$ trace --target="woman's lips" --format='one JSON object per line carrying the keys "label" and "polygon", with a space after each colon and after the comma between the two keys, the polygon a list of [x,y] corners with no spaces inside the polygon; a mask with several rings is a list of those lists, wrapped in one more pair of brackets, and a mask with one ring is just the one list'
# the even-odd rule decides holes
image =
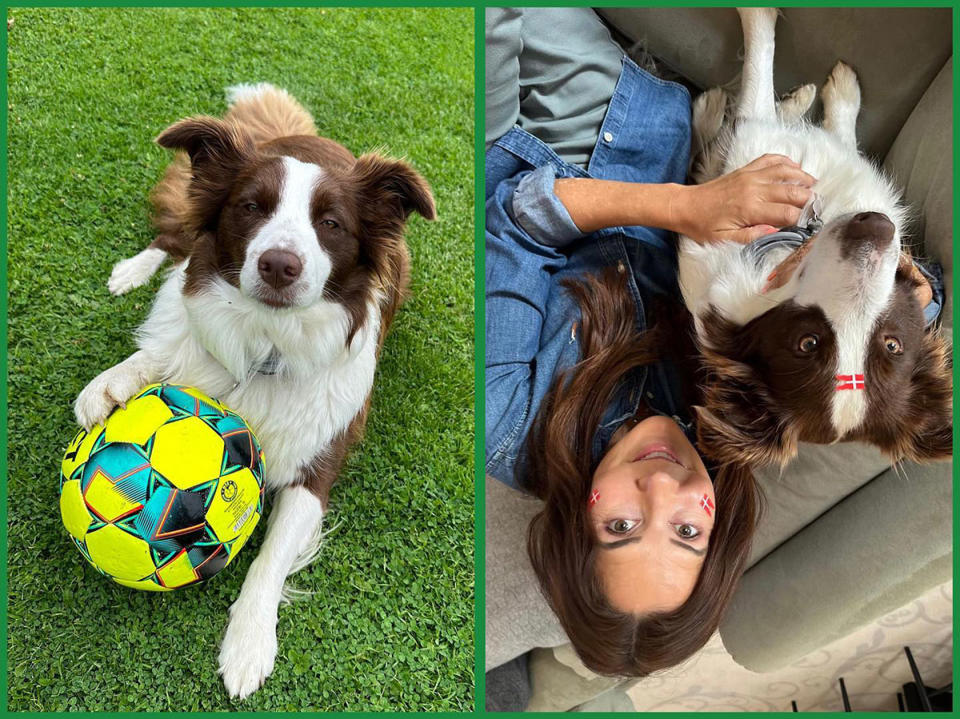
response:
{"label": "woman's lips", "polygon": [[682,464],[673,451],[668,446],[661,444],[657,444],[646,448],[631,461],[636,462],[646,460],[661,459],[669,461],[682,466]]}

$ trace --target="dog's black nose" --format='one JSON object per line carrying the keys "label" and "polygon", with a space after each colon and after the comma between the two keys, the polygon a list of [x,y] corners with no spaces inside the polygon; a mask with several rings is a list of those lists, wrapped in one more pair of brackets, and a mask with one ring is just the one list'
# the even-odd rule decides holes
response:
{"label": "dog's black nose", "polygon": [[850,239],[863,240],[871,239],[879,245],[886,245],[892,240],[894,233],[894,225],[886,215],[876,212],[863,212],[854,216],[848,224],[847,235]]}
{"label": "dog's black nose", "polygon": [[260,257],[258,263],[258,271],[263,280],[272,287],[279,290],[293,283],[300,275],[302,271],[302,264],[299,258],[292,252],[274,249],[264,252]]}
{"label": "dog's black nose", "polygon": [[895,227],[886,215],[876,212],[863,212],[855,215],[847,224],[844,234],[845,241],[842,246],[842,254],[845,258],[866,250],[874,252],[882,252],[890,246],[895,232]]}

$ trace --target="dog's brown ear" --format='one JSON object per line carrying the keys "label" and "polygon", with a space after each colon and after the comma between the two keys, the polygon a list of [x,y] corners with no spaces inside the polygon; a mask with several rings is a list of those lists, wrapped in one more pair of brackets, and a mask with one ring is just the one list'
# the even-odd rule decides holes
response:
{"label": "dog's brown ear", "polygon": [[414,210],[428,220],[433,220],[436,216],[434,199],[429,186],[423,177],[406,162],[390,159],[375,153],[368,153],[358,159],[354,168],[354,175],[359,189],[369,208],[385,211],[390,215],[389,219],[405,221]]}
{"label": "dog's brown ear", "polygon": [[948,344],[937,331],[930,331],[924,337],[921,352],[911,375],[909,389],[909,403],[895,430],[887,438],[878,440],[877,444],[895,460],[904,458],[921,463],[949,458],[953,453],[952,377],[952,354]]}
{"label": "dog's brown ear", "polygon": [[729,406],[709,408],[701,406],[694,407],[697,417],[697,443],[700,450],[714,462],[721,465],[740,464],[757,467],[775,464],[783,466],[797,454],[798,438],[796,429],[788,424],[782,426],[771,412],[757,412],[745,413]]}
{"label": "dog's brown ear", "polygon": [[220,211],[229,196],[234,180],[241,169],[255,154],[254,143],[247,133],[235,125],[212,117],[200,116],[181,120],[168,128],[156,138],[157,143],[166,148],[182,150],[189,153],[192,175],[189,191],[190,211],[186,219],[192,231],[215,231]]}
{"label": "dog's brown ear", "polygon": [[198,116],[179,121],[165,130],[156,138],[156,142],[163,147],[170,149],[179,149],[187,152],[195,171],[199,167],[214,165],[227,169],[248,158],[254,151],[253,141],[245,131],[233,124],[209,116]]}

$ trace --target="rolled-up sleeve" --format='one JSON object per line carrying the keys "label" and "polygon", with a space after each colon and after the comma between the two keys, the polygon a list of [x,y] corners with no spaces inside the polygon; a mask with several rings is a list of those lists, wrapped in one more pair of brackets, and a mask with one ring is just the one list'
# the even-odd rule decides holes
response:
{"label": "rolled-up sleeve", "polygon": [[528,173],[519,183],[514,191],[512,201],[513,211],[517,224],[533,239],[539,243],[554,247],[561,247],[584,236],[572,220],[567,210],[554,193],[554,187],[558,171],[551,165],[546,165]]}
{"label": "rolled-up sleeve", "polygon": [[513,463],[536,412],[534,400],[552,380],[554,369],[550,361],[540,361],[541,336],[553,275],[566,265],[566,256],[551,242],[541,240],[559,237],[572,239],[571,227],[581,236],[555,197],[552,203],[547,194],[552,195],[553,169],[548,167],[521,173],[500,183],[488,198],[486,206],[485,277],[485,416],[487,473],[505,482],[513,484]]}

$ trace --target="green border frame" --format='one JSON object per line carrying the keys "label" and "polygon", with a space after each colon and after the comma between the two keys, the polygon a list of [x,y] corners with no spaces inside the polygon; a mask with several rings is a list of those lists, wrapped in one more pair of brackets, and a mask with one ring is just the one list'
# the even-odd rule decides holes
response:
{"label": "green border frame", "polygon": [[[508,3],[430,0],[400,2],[359,0],[339,2],[289,2],[237,0],[210,0],[170,2],[147,0],[140,2],[68,2],[53,0],[36,0],[32,2],[11,2],[3,5],[4,17],[11,8],[76,6],[81,7],[233,7],[237,6],[276,7],[334,6],[345,7],[472,7],[475,11],[475,247],[474,267],[475,287],[475,398],[475,449],[474,458],[475,480],[474,567],[475,714],[484,714],[484,645],[485,635],[483,589],[485,579],[483,534],[485,514],[483,417],[484,297],[482,281],[485,272],[483,251],[484,241],[483,183],[484,171],[484,56],[483,12],[486,7],[502,6]],[[4,519],[0,526],[0,631],[0,712],[7,714],[7,526],[6,521],[7,485],[7,330],[8,326],[7,271],[7,37],[5,32],[0,40],[3,75],[0,84],[0,140],[3,150],[0,160],[0,292],[0,315],[3,331],[0,371],[3,380],[0,392],[0,502]],[[953,48],[960,46],[960,6],[956,0],[932,0],[922,3],[856,0],[843,2],[825,0],[791,1],[776,3],[782,7],[800,6],[811,7],[880,7],[915,6],[953,8]],[[726,7],[767,4],[751,2],[698,2],[690,0],[666,0],[662,2],[632,2],[621,0],[608,0],[596,6],[619,7],[645,6],[702,7]],[[528,0],[521,6],[591,6],[585,2]],[[960,189],[954,184],[954,251],[960,246],[956,230],[960,207]],[[955,464],[953,472],[954,495],[960,490],[960,472]],[[960,164],[960,147],[955,140],[953,151],[954,171]],[[960,73],[954,72],[953,85],[954,98],[960,95]],[[953,537],[960,535],[960,516],[954,511]],[[960,140],[960,124],[955,111],[953,120],[954,138]],[[954,424],[954,445],[960,444],[960,429]],[[958,369],[954,366],[954,397],[956,405]],[[678,714],[657,712],[649,716],[674,717]],[[954,685],[960,675],[955,662],[953,670]],[[384,716],[380,713],[362,712],[353,715]],[[458,716],[454,714],[438,713],[419,716]],[[960,294],[955,286],[953,292],[954,306]],[[704,712],[708,716],[729,716],[721,713]],[[21,716],[49,716],[45,714],[22,713]],[[956,577],[958,557],[954,554],[954,573]],[[843,712],[826,712],[826,716],[840,716]],[[133,712],[105,716],[134,716]],[[789,712],[776,712],[771,714],[789,716]],[[138,716],[161,716],[154,712]],[[954,628],[958,622],[954,610]],[[219,714],[198,713],[213,717]]]}

